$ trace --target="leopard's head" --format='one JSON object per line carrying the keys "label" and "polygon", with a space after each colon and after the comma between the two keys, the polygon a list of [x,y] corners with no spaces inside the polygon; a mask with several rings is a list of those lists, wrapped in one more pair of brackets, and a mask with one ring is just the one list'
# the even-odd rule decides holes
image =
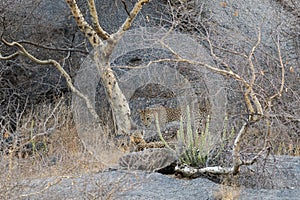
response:
{"label": "leopard's head", "polygon": [[138,110],[139,114],[140,114],[140,118],[144,126],[149,127],[153,122],[155,118],[153,111],[148,109],[144,109],[146,110]]}

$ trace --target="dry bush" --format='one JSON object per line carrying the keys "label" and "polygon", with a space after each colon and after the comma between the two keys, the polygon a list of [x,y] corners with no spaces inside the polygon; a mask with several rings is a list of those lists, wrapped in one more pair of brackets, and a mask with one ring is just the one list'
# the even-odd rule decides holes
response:
{"label": "dry bush", "polygon": [[[41,66],[23,58],[0,62],[0,132],[1,150],[0,154],[1,160],[0,169],[6,173],[1,173],[1,182],[5,182],[7,178],[14,180],[33,176],[37,177],[68,173],[74,171],[87,170],[98,161],[94,161],[86,156],[74,125],[69,98],[67,94],[68,90],[65,81],[55,68],[51,66]],[[0,19],[1,23],[0,30],[2,36],[10,40],[15,40],[24,45],[29,52],[41,58],[53,58],[61,61],[64,68],[73,76],[80,64],[79,57],[88,54],[81,36],[76,34],[77,30],[75,24],[70,22],[67,6],[64,1],[50,2],[41,0],[37,1],[9,1],[0,1]],[[1,43],[1,53],[11,53],[14,49],[8,49]]]}
{"label": "dry bush", "polygon": [[33,106],[19,114],[15,132],[7,132],[8,136],[6,140],[2,140],[0,156],[0,170],[4,173],[1,173],[0,180],[1,189],[0,191],[1,195],[7,195],[16,187],[15,183],[30,178],[53,177],[65,176],[99,171],[107,167],[104,163],[96,159],[86,151],[84,149],[75,127],[69,102],[67,97],[57,98],[56,102],[50,102]]}
{"label": "dry bush", "polygon": [[[170,6],[171,15],[176,24],[172,24],[176,30],[193,35],[198,41],[206,46],[208,51],[215,54],[214,59],[220,69],[224,69],[228,66],[236,73],[243,77],[247,80],[251,80],[251,72],[246,58],[242,55],[247,55],[257,40],[258,30],[261,29],[261,42],[254,53],[253,61],[255,68],[256,79],[254,83],[254,89],[262,104],[265,114],[263,121],[251,126],[248,131],[247,138],[243,141],[244,151],[253,152],[257,152],[262,141],[268,137],[273,153],[295,155],[299,148],[300,125],[299,94],[299,55],[299,40],[299,15],[295,14],[300,10],[299,5],[290,1],[277,1],[269,2],[277,5],[273,9],[259,10],[254,15],[253,10],[247,10],[246,6],[251,6],[257,10],[257,6],[241,1],[224,2],[202,1],[194,0],[192,1],[168,1]],[[238,128],[243,120],[247,119],[249,113],[245,106],[242,91],[242,85],[235,81],[228,79],[227,86],[228,101],[227,108],[228,115],[231,126]],[[283,73],[284,75],[283,94],[273,100],[269,106],[269,99],[281,89]],[[262,5],[268,8],[268,2]]]}

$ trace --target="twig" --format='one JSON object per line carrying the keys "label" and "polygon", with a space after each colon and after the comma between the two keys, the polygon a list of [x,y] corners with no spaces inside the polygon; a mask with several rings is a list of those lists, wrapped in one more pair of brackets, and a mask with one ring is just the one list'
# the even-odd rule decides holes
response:
{"label": "twig", "polygon": [[270,101],[275,98],[280,97],[281,97],[283,92],[285,81],[285,70],[281,54],[281,50],[280,48],[279,41],[274,41],[275,45],[276,44],[278,55],[280,65],[281,69],[281,83],[279,91],[275,94],[269,98],[269,102]]}
{"label": "twig", "polygon": [[18,52],[16,52],[12,54],[7,56],[2,56],[1,52],[0,55],[0,60],[10,60],[16,58],[18,56],[19,56],[20,53]]}
{"label": "twig", "polygon": [[98,18],[98,16],[94,0],[88,0],[88,4],[90,13],[95,30],[99,37],[100,37],[104,40],[108,39],[110,36],[100,25]]}
{"label": "twig", "polygon": [[29,44],[34,46],[43,48],[48,50],[61,51],[66,51],[77,52],[85,54],[87,54],[90,52],[78,49],[66,48],[56,48],[43,45],[33,42],[29,41],[21,40],[22,41],[18,41],[18,43],[23,44]]}
{"label": "twig", "polygon": [[123,24],[119,29],[115,35],[121,35],[130,28],[133,21],[141,9],[144,4],[150,2],[150,0],[139,0],[135,5],[131,12],[130,11],[129,15]]}
{"label": "twig", "polygon": [[41,60],[35,57],[28,52],[22,45],[17,42],[10,42],[12,43],[7,42],[4,38],[2,38],[2,42],[8,46],[12,47],[16,47],[20,50],[19,51],[11,55],[17,56],[18,55],[22,55],[37,63],[42,65],[46,65],[51,64],[49,65],[54,65],[59,72],[63,75],[66,80],[68,86],[74,94],[75,94],[84,100],[86,104],[88,109],[93,116],[97,121],[100,121],[98,115],[93,107],[93,106],[90,100],[73,85],[72,80],[70,76],[57,61],[51,59],[45,60]]}
{"label": "twig", "polygon": [[129,12],[125,1],[123,0],[121,0],[124,6],[124,8],[128,16],[130,16],[130,12]]}

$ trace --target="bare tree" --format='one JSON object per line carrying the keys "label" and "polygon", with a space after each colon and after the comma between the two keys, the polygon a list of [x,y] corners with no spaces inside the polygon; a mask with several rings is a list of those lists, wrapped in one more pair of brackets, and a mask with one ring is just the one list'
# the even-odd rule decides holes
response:
{"label": "bare tree", "polygon": [[[215,66],[210,64],[181,56],[177,49],[170,48],[164,42],[164,36],[159,42],[169,50],[175,58],[150,61],[145,67],[149,66],[154,63],[163,62],[167,62],[186,63],[207,69],[213,72],[235,81],[239,84],[244,103],[246,110],[246,119],[240,126],[234,141],[232,149],[232,165],[228,168],[219,166],[215,167],[207,167],[200,169],[186,169],[177,168],[176,170],[189,176],[209,172],[217,174],[237,174],[241,165],[252,165],[259,157],[270,149],[269,139],[271,130],[270,111],[275,100],[279,98],[283,95],[285,83],[285,66],[281,50],[280,42],[278,38],[274,38],[274,43],[276,47],[275,63],[279,72],[279,81],[273,84],[274,88],[263,95],[261,92],[263,87],[256,83],[263,78],[263,71],[257,66],[255,54],[262,43],[262,36],[261,25],[258,24],[252,31],[255,33],[255,37],[251,38],[248,45],[245,49],[235,49],[223,48],[222,45],[218,45],[219,40],[213,40],[219,36],[209,29],[207,24],[198,21],[194,18],[190,17],[190,13],[191,6],[188,1],[179,1],[180,8],[186,9],[180,19],[186,24],[199,22],[199,26],[188,27],[201,33],[201,38],[205,43],[210,53],[214,60],[219,65]],[[118,82],[110,64],[110,58],[114,49],[122,37],[129,28],[144,4],[149,2],[149,0],[141,0],[137,1],[132,10],[128,13],[128,17],[115,33],[110,34],[101,27],[96,9],[94,0],[88,0],[88,4],[92,25],[87,22],[75,0],[66,0],[80,30],[84,33],[94,50],[93,59],[96,64],[99,75],[106,91],[108,100],[112,108],[115,119],[118,135],[128,135],[131,129],[130,112],[128,101],[118,85]],[[27,51],[25,47],[19,42],[10,42],[5,37],[0,38],[4,44],[10,47],[17,47],[17,51],[5,56],[0,53],[0,60],[11,60],[23,55],[36,63],[43,65],[54,65],[65,78],[70,89],[74,93],[84,100],[91,114],[99,121],[99,118],[90,100],[77,89],[72,83],[72,79],[60,63],[52,59],[41,60],[37,58]],[[267,129],[263,147],[250,160],[242,159],[240,153],[241,149],[241,145],[245,137],[249,135],[248,129],[250,125],[261,121],[265,122]],[[243,69],[238,69],[225,57],[230,55],[235,56],[240,62],[238,64],[243,63]],[[174,10],[171,10],[175,21],[180,21]],[[178,24],[173,23],[170,32],[174,29],[178,28]],[[185,18],[184,14],[187,14],[188,20],[184,22]],[[168,3],[172,4],[173,0]]]}
{"label": "bare tree", "polygon": [[[141,0],[136,3],[130,14],[123,24],[116,33],[110,35],[105,31],[102,28],[99,23],[94,0],[88,1],[89,9],[94,28],[86,21],[75,0],[68,0],[66,1],[70,8],[78,26],[85,35],[95,50],[94,57],[101,79],[106,89],[107,95],[115,117],[117,129],[119,134],[129,134],[130,130],[130,112],[128,103],[121,91],[119,87],[114,74],[110,66],[109,59],[114,48],[123,35],[130,27],[132,22],[145,3],[149,2],[149,0]],[[13,47],[17,47],[18,51],[8,56],[1,56],[1,60],[9,60],[17,57],[20,55],[26,56],[33,61],[39,64],[46,65],[50,64],[55,66],[65,78],[70,89],[85,101],[88,108],[94,117],[99,121],[98,116],[89,99],[84,96],[80,91],[75,88],[69,75],[57,61],[51,59],[47,60],[41,60],[31,55],[19,42],[8,42],[2,36],[2,42],[8,46]]]}

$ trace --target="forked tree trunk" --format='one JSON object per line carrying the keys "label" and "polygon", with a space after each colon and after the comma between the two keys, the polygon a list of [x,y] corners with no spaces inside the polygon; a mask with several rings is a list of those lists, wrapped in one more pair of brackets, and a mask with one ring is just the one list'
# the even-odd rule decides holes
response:
{"label": "forked tree trunk", "polygon": [[[75,0],[66,0],[66,1],[70,8],[78,26],[82,32],[83,32],[94,48],[95,52],[93,57],[103,84],[106,90],[108,100],[111,106],[113,112],[114,120],[115,125],[117,129],[117,134],[122,134],[122,135],[130,133],[131,125],[130,110],[128,102],[120,88],[117,81],[113,71],[110,66],[109,60],[113,50],[118,42],[124,34],[126,30],[130,28],[132,22],[142,7],[142,5],[149,2],[149,0],[140,0],[137,2],[127,18],[124,23],[116,33],[110,35],[101,28],[98,18],[94,0],[88,0],[89,9],[93,24],[93,27],[85,20]],[[106,40],[106,42],[102,41]]]}

